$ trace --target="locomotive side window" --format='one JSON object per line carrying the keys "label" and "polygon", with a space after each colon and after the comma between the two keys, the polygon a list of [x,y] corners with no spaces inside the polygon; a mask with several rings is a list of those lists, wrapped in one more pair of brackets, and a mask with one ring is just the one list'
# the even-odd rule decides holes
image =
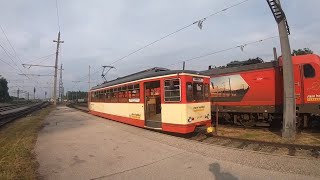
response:
{"label": "locomotive side window", "polygon": [[311,78],[315,77],[315,70],[311,64],[305,64],[303,65],[304,77],[307,78]]}
{"label": "locomotive side window", "polygon": [[166,102],[179,102],[181,100],[180,89],[180,80],[178,79],[171,79],[169,80],[165,80],[165,84],[164,89],[165,92],[164,99]]}

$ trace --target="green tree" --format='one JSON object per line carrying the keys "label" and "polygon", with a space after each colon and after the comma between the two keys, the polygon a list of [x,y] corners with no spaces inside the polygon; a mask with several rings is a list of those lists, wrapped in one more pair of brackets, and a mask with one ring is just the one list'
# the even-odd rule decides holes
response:
{"label": "green tree", "polygon": [[8,89],[8,84],[7,80],[0,75],[1,79],[0,77],[0,102],[4,102],[10,99],[9,92],[8,94],[9,87]]}
{"label": "green tree", "polygon": [[304,48],[304,49],[293,50],[292,53],[293,56],[304,55],[309,54],[313,54],[313,51],[308,48]]}
{"label": "green tree", "polygon": [[87,92],[79,91],[68,91],[66,94],[68,100],[84,99],[86,100],[87,98]]}

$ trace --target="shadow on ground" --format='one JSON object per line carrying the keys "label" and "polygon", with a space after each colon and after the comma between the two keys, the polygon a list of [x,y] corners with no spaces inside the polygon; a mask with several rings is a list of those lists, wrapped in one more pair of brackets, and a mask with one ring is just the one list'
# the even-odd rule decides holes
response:
{"label": "shadow on ground", "polygon": [[209,171],[214,175],[216,180],[238,180],[238,178],[234,176],[230,173],[226,172],[221,172],[220,164],[218,163],[213,163],[209,165]]}

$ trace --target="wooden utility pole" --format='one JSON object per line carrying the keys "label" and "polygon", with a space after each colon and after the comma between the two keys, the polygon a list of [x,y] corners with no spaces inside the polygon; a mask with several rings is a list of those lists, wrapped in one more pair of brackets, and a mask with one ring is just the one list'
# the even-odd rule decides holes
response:
{"label": "wooden utility pole", "polygon": [[54,84],[53,97],[54,104],[56,107],[57,101],[56,103],[57,99],[57,76],[58,64],[59,48],[60,43],[64,43],[64,41],[60,41],[60,31],[58,34],[58,38],[59,39],[55,40],[52,41],[57,43],[56,54],[55,64],[54,68],[55,68],[54,80]]}
{"label": "wooden utility pole", "polygon": [[283,126],[282,137],[289,139],[295,139],[296,131],[296,111],[295,96],[293,66],[290,46],[288,34],[290,34],[290,32],[286,17],[281,7],[280,0],[267,0],[267,1],[272,12],[278,25],[282,57],[283,73],[283,85],[284,89],[283,106]]}

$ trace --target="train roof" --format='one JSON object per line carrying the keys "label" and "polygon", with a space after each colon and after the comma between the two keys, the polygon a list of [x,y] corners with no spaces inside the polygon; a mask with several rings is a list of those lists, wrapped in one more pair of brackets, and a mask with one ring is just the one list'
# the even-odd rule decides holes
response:
{"label": "train roof", "polygon": [[276,67],[278,64],[278,62],[276,61],[270,61],[272,62],[267,62],[255,64],[246,65],[234,67],[215,68],[213,68],[208,70],[202,71],[202,73],[209,76],[216,75],[225,74],[241,72],[245,71],[256,70],[270,68]]}
{"label": "train roof", "polygon": [[[293,64],[300,64],[311,63],[313,62],[318,63],[320,62],[320,58],[319,55],[315,54],[306,54],[308,55],[304,55],[292,56]],[[280,56],[279,60],[279,64],[282,65],[282,59]]]}
{"label": "train roof", "polygon": [[172,74],[185,73],[205,76],[205,74],[201,72],[197,71],[187,70],[172,70],[164,68],[159,67],[156,67],[135,73],[122,77],[109,81],[91,88],[91,90],[95,90],[101,88],[111,86],[128,82],[140,80],[142,79],[154,77],[168,75]]}
{"label": "train roof", "polygon": [[[204,74],[209,76],[225,74],[242,72],[245,71],[257,70],[262,69],[271,68],[279,66],[282,66],[282,57],[280,56],[277,61],[266,62],[254,64],[246,65],[241,65],[233,67],[224,67],[220,68],[220,67],[216,68],[208,69],[210,70],[200,71]],[[310,54],[306,55],[292,56],[292,60],[293,64],[299,64],[315,62],[319,63],[320,58],[318,55],[314,54]]]}

